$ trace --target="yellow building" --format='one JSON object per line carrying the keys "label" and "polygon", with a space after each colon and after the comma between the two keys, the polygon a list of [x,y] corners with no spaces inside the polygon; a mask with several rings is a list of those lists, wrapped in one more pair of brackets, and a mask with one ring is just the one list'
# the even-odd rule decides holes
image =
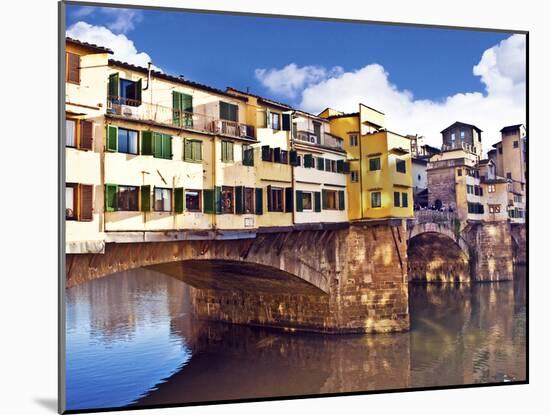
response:
{"label": "yellow building", "polygon": [[66,42],[65,73],[65,174],[66,184],[65,192],[66,210],[66,253],[98,253],[104,251],[105,239],[103,224],[103,180],[101,172],[103,146],[104,114],[107,102],[107,95],[105,85],[108,56],[112,53],[109,49],[68,38]]}
{"label": "yellow building", "polygon": [[348,195],[348,214],[350,220],[390,218],[405,218],[413,216],[412,171],[410,148],[410,141],[407,137],[385,130],[384,114],[359,103],[359,111],[354,113],[344,113],[328,108],[319,115],[330,121],[331,132],[340,137],[344,138],[344,148],[347,152],[350,165],[350,172],[347,183]]}

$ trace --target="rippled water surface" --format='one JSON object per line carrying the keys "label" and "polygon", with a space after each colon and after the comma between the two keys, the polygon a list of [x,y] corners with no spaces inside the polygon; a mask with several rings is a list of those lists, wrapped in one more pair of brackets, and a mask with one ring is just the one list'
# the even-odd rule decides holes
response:
{"label": "rippled water surface", "polygon": [[191,315],[188,287],[177,279],[144,269],[138,269],[90,282],[67,290],[67,408],[74,409],[163,404],[217,400],[385,389],[525,380],[525,272],[519,268],[515,281],[490,284],[410,286],[411,332],[383,335],[351,335],[341,336],[295,333],[197,321]]}

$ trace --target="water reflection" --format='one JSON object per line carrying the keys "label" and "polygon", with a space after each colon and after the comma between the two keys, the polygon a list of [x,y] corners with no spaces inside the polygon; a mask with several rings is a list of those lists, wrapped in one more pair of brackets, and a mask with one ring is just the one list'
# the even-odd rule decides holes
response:
{"label": "water reflection", "polygon": [[152,271],[141,269],[115,275],[67,290],[67,365],[68,405],[69,409],[159,404],[355,391],[501,381],[525,379],[525,272],[521,269],[515,282],[470,285],[410,286],[411,333],[366,336],[360,335],[337,336],[296,333],[196,321],[191,315],[188,289],[182,282]]}

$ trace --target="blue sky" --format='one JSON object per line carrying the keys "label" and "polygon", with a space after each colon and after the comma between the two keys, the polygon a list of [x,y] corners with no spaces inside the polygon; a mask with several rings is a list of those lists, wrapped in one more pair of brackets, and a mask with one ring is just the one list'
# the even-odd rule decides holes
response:
{"label": "blue sky", "polygon": [[[67,5],[67,34],[95,43],[106,43],[114,49],[116,57],[142,63],[149,59],[163,71],[223,89],[227,86],[244,89],[313,111],[335,104],[342,110],[353,110],[359,101],[393,115],[393,121],[401,132],[429,135],[431,140],[437,140],[436,133],[445,127],[444,123],[455,119],[475,123],[495,134],[499,125],[524,122],[521,105],[512,112],[508,111],[497,119],[491,113],[485,126],[478,113],[482,107],[495,113],[502,112],[495,103],[505,108],[525,90],[524,40],[510,33],[474,31],[290,19],[152,10],[116,9]],[[429,127],[434,119],[424,119],[418,113],[426,100],[434,107],[423,112],[429,114],[445,109],[440,125]],[[346,91],[348,99],[337,96],[339,90]]]}

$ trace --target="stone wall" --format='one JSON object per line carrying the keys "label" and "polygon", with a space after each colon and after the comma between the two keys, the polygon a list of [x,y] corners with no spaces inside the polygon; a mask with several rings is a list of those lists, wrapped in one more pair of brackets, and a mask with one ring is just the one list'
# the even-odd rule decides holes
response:
{"label": "stone wall", "polygon": [[527,228],[526,224],[512,224],[511,227],[514,258],[514,264],[519,265],[523,265],[527,264]]}

